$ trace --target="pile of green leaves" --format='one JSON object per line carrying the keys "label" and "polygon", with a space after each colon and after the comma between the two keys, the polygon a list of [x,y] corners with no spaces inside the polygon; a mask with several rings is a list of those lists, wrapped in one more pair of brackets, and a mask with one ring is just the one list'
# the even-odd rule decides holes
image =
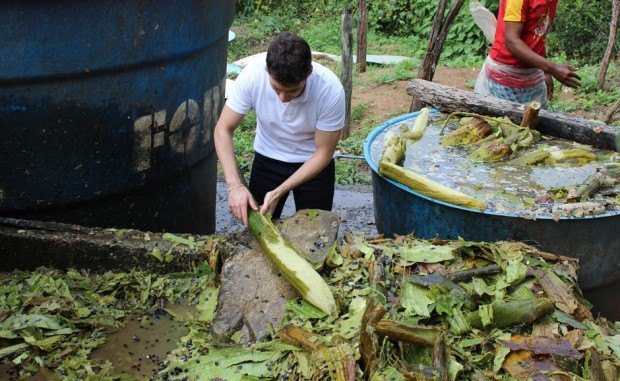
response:
{"label": "pile of green leaves", "polygon": [[213,282],[213,271],[204,263],[194,272],[159,275],[136,270],[128,273],[109,272],[98,274],[74,270],[62,271],[42,268],[30,273],[18,272],[0,277],[0,365],[9,360],[20,367],[22,376],[34,373],[40,368],[54,369],[57,376],[67,379],[83,379],[114,374],[112,364],[108,362],[101,364],[92,363],[89,358],[92,351],[104,343],[107,330],[121,327],[130,315],[156,310],[156,299],[163,298],[168,303],[176,302],[183,298],[192,301]]}
{"label": "pile of green leaves", "polygon": [[[193,329],[174,353],[164,374],[169,379],[208,379],[215,376],[229,381],[248,378],[323,379],[345,379],[347,360],[355,359],[360,364],[360,327],[370,297],[376,298],[388,308],[384,319],[435,330],[440,333],[447,353],[443,371],[453,380],[520,379],[554,373],[576,380],[592,379],[594,372],[613,373],[620,364],[620,324],[593,319],[576,285],[576,268],[573,261],[563,260],[544,261],[534,248],[522,244],[503,242],[492,244],[461,241],[422,241],[409,236],[392,239],[367,239],[348,235],[338,250],[330,252],[328,263],[334,266],[327,274],[327,280],[340,306],[340,314],[328,316],[305,301],[288,301],[283,325],[298,327],[312,335],[313,350],[306,350],[276,338],[266,343],[216,345],[207,332]],[[404,380],[406,376],[432,377],[440,373],[435,361],[433,346],[396,341],[377,336],[379,365],[373,370],[373,380]],[[522,311],[542,303],[548,307],[540,316],[503,325],[502,306],[508,303],[517,303]],[[442,279],[458,272],[498,264],[498,271],[452,282],[447,281],[430,285],[429,278]],[[554,279],[554,285],[572,296],[562,301],[543,288],[535,276],[539,271]],[[369,269],[378,264],[385,268],[379,284],[369,284]],[[361,377],[362,369],[357,365],[357,377]]]}
{"label": "pile of green leaves", "polygon": [[[578,381],[613,375],[620,363],[620,324],[593,318],[578,289],[575,261],[542,253],[524,244],[504,242],[491,244],[461,241],[419,240],[409,236],[370,239],[346,234],[343,243],[329,252],[325,277],[339,306],[339,313],[329,316],[306,302],[298,300],[287,301],[283,325],[296,327],[309,333],[313,350],[277,337],[278,326],[270,342],[240,344],[241,334],[234,334],[230,343],[216,343],[208,329],[218,292],[211,269],[204,263],[194,272],[158,275],[143,272],[92,274],[70,270],[66,272],[44,269],[29,274],[18,272],[3,277],[0,283],[0,358],[20,365],[25,375],[42,367],[53,368],[58,376],[68,379],[104,378],[115,375],[112,363],[96,364],[89,361],[89,353],[105,341],[104,328],[120,326],[128,314],[153,310],[158,297],[173,302],[182,298],[196,304],[202,318],[177,317],[187,323],[189,332],[168,357],[160,376],[165,380],[316,379],[341,379],[351,371],[362,377],[360,346],[361,324],[371,298],[386,307],[385,319],[436,333],[437,341],[424,344],[395,340],[376,334],[373,325],[366,328],[378,345],[375,365],[367,370],[375,380],[444,376],[454,380],[520,379],[554,374]],[[508,303],[520,303],[516,314],[529,316],[506,324],[507,315],[501,310]],[[463,271],[494,266],[496,270],[472,276],[454,277]],[[522,314],[531,307],[543,303],[547,309],[537,314]],[[378,266],[384,269],[372,284],[369,277]],[[443,360],[437,360],[437,345],[442,345],[445,353]]]}

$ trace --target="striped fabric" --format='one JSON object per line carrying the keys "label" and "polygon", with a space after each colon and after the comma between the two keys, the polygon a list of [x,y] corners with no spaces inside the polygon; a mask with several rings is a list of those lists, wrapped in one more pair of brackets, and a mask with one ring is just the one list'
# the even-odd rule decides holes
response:
{"label": "striped fabric", "polygon": [[532,101],[536,100],[540,102],[543,109],[548,109],[547,89],[544,81],[532,87],[518,88],[505,86],[488,79],[488,87],[489,95],[502,99],[511,101],[523,104],[527,104]]}

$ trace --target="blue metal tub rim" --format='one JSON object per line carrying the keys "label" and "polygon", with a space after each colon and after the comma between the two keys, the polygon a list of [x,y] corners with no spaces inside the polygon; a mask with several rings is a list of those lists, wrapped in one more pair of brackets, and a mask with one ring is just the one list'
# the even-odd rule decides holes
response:
{"label": "blue metal tub rim", "polygon": [[[490,215],[523,219],[523,217],[515,213],[503,213],[487,211],[482,211],[453,204],[427,196],[391,179],[383,177],[379,173],[378,164],[373,161],[371,154],[372,145],[377,136],[387,129],[400,122],[417,117],[420,112],[414,112],[399,116],[389,120],[375,128],[367,137],[364,142],[364,156],[367,163],[376,174],[394,186],[421,198],[448,207],[458,209],[472,213],[476,213],[484,215]],[[600,216],[589,216],[579,217],[580,220],[589,219],[614,218],[618,214],[607,214]],[[541,220],[556,220],[551,216],[537,216],[536,219]],[[430,116],[438,114],[440,110],[431,109]],[[560,220],[573,220],[576,218],[568,217],[561,217]]]}

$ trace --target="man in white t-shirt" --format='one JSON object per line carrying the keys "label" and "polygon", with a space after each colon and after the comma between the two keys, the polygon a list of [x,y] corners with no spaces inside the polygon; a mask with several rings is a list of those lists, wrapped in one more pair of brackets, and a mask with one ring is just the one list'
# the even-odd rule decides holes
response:
{"label": "man in white t-shirt", "polygon": [[[261,204],[260,213],[270,212],[275,219],[279,217],[289,192],[293,191],[297,210],[310,208],[331,210],[334,192],[335,172],[333,157],[345,120],[345,102],[343,87],[334,73],[321,65],[312,62],[310,48],[306,41],[291,33],[286,32],[277,36],[270,44],[265,61],[256,62],[245,67],[237,79],[215,128],[215,146],[224,174],[228,190],[228,204],[235,217],[246,227],[248,206],[255,210],[259,210],[252,197]],[[250,177],[249,189],[244,186],[239,175],[233,147],[233,133],[250,109],[254,109],[257,119],[256,134],[254,144],[255,156]]]}

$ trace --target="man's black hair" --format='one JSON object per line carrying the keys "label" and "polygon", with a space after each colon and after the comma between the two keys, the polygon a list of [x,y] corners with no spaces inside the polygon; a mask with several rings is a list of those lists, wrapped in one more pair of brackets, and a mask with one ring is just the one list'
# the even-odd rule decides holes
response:
{"label": "man's black hair", "polygon": [[299,84],[307,78],[312,66],[311,52],[310,47],[306,41],[294,34],[289,32],[283,32],[276,36],[269,46],[266,61],[269,75],[279,83],[285,86],[293,86]]}

